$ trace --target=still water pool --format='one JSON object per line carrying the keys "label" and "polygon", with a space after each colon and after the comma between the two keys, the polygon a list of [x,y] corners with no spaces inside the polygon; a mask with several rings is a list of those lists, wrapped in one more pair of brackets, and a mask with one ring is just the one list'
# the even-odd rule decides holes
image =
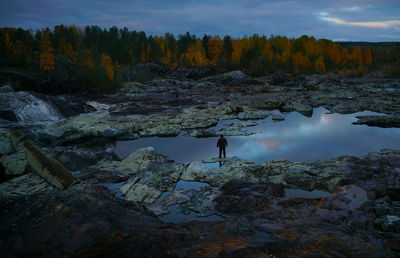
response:
{"label": "still water pool", "polygon": [[[343,155],[350,155],[361,156],[371,152],[383,149],[400,149],[400,128],[385,128],[371,127],[364,125],[351,125],[358,119],[354,117],[361,115],[377,115],[377,113],[369,112],[362,112],[351,114],[331,114],[325,109],[321,107],[314,110],[313,117],[306,117],[296,112],[284,114],[285,120],[280,122],[274,122],[270,117],[257,121],[258,125],[247,129],[257,134],[246,136],[227,136],[228,143],[227,156],[235,156],[253,161],[257,163],[263,163],[272,159],[285,159],[293,161],[310,161],[327,159]],[[136,140],[115,142],[113,149],[118,156],[123,158],[139,148],[153,146],[156,152],[163,154],[178,162],[200,161],[205,158],[216,157],[219,151],[216,147],[217,137],[205,138],[198,138],[180,135],[172,138],[158,137],[141,138]],[[216,128],[220,128],[227,124],[238,121],[221,121]]]}

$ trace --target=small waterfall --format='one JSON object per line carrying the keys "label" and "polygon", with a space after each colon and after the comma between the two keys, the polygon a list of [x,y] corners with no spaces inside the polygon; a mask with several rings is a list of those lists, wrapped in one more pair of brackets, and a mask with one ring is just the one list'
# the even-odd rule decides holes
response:
{"label": "small waterfall", "polygon": [[37,98],[31,94],[27,92],[13,92],[11,93],[7,93],[1,94],[0,100],[10,108],[15,114],[19,121],[27,122],[48,121],[57,121],[63,118],[59,111],[57,110],[51,105]]}

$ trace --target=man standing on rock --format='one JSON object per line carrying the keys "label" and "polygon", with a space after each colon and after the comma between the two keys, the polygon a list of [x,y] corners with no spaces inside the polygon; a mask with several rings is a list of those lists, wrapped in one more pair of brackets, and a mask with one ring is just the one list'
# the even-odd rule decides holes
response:
{"label": "man standing on rock", "polygon": [[219,157],[220,159],[223,153],[224,158],[226,158],[226,147],[228,146],[228,142],[227,141],[222,134],[218,140],[217,145],[217,146],[219,149]]}

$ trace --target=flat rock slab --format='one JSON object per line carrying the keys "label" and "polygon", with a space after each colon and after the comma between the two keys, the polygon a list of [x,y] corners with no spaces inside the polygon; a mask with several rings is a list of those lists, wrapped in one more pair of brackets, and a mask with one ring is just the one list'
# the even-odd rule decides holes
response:
{"label": "flat rock slab", "polygon": [[226,162],[232,162],[240,160],[242,164],[254,164],[254,162],[238,158],[239,157],[235,157],[221,158],[213,157],[211,158],[206,158],[201,161],[204,163],[209,163]]}
{"label": "flat rock slab", "polygon": [[360,125],[364,125],[380,127],[387,128],[400,128],[400,117],[396,116],[357,116],[355,117],[359,120],[351,124]]}

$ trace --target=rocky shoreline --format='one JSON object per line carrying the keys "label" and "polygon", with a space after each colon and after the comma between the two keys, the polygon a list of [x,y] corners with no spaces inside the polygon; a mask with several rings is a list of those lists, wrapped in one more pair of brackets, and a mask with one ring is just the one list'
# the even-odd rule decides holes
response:
{"label": "rocky shoreline", "polygon": [[[383,115],[360,117],[356,124],[385,127],[398,127],[400,104],[400,80],[375,74],[361,78],[345,78],[335,74],[299,76],[291,78],[283,74],[276,74],[260,78],[252,78],[239,71],[213,75],[191,72],[202,76],[188,78],[177,72],[179,76],[172,78],[155,77],[147,83],[127,82],[117,94],[92,97],[82,96],[49,96],[26,92],[13,92],[12,87],[5,88],[0,95],[0,159],[3,181],[0,185],[0,252],[7,256],[120,256],[179,257],[202,256],[241,257],[247,256],[264,257],[271,255],[281,257],[334,256],[397,257],[400,253],[400,150],[381,150],[362,157],[344,156],[326,160],[307,162],[293,162],[285,160],[270,160],[261,165],[235,157],[224,159],[207,159],[202,162],[177,163],[149,148],[139,149],[122,160],[100,143],[118,139],[134,139],[153,136],[176,136],[183,132],[189,137],[211,137],[219,135],[249,135],[247,128],[258,124],[253,121],[270,116],[276,121],[283,121],[272,111],[297,112],[310,117],[314,108],[322,106],[331,112],[347,114],[366,110],[377,112]],[[16,148],[11,133],[18,129],[40,147],[45,155],[59,162],[79,180],[65,191],[57,190],[33,172],[24,150]],[[208,129],[227,119],[241,121],[216,129]],[[307,197],[289,196],[289,191],[303,191]],[[221,161],[221,167],[206,165]]]}
{"label": "rocky shoreline", "polygon": [[[270,161],[259,166],[237,158],[228,158],[221,168],[208,168],[196,162],[188,164],[176,164],[148,148],[137,151],[122,161],[101,162],[91,167],[90,171],[74,172],[81,182],[64,191],[56,190],[34,174],[30,173],[0,184],[2,221],[0,234],[7,240],[1,244],[2,253],[10,255],[25,255],[40,254],[46,256],[53,256],[62,254],[87,255],[91,253],[102,255],[122,254],[131,250],[133,244],[138,255],[188,256],[197,254],[212,255],[265,255],[270,254],[279,256],[302,255],[357,255],[370,256],[381,255],[395,257],[398,253],[400,213],[399,187],[400,151],[386,150],[370,154],[362,158],[347,156],[324,161],[308,162]],[[197,217],[215,216],[214,221],[196,221],[174,224],[163,222],[162,217],[174,206],[183,213],[194,212]],[[285,197],[284,188],[297,188],[309,191],[317,188],[331,193],[327,197],[311,198]],[[208,182],[209,186],[205,185],[196,189],[176,187],[182,181]],[[121,199],[101,184],[124,182],[119,190],[122,194]],[[157,242],[157,249],[147,250],[145,246],[153,246],[153,241]]]}

